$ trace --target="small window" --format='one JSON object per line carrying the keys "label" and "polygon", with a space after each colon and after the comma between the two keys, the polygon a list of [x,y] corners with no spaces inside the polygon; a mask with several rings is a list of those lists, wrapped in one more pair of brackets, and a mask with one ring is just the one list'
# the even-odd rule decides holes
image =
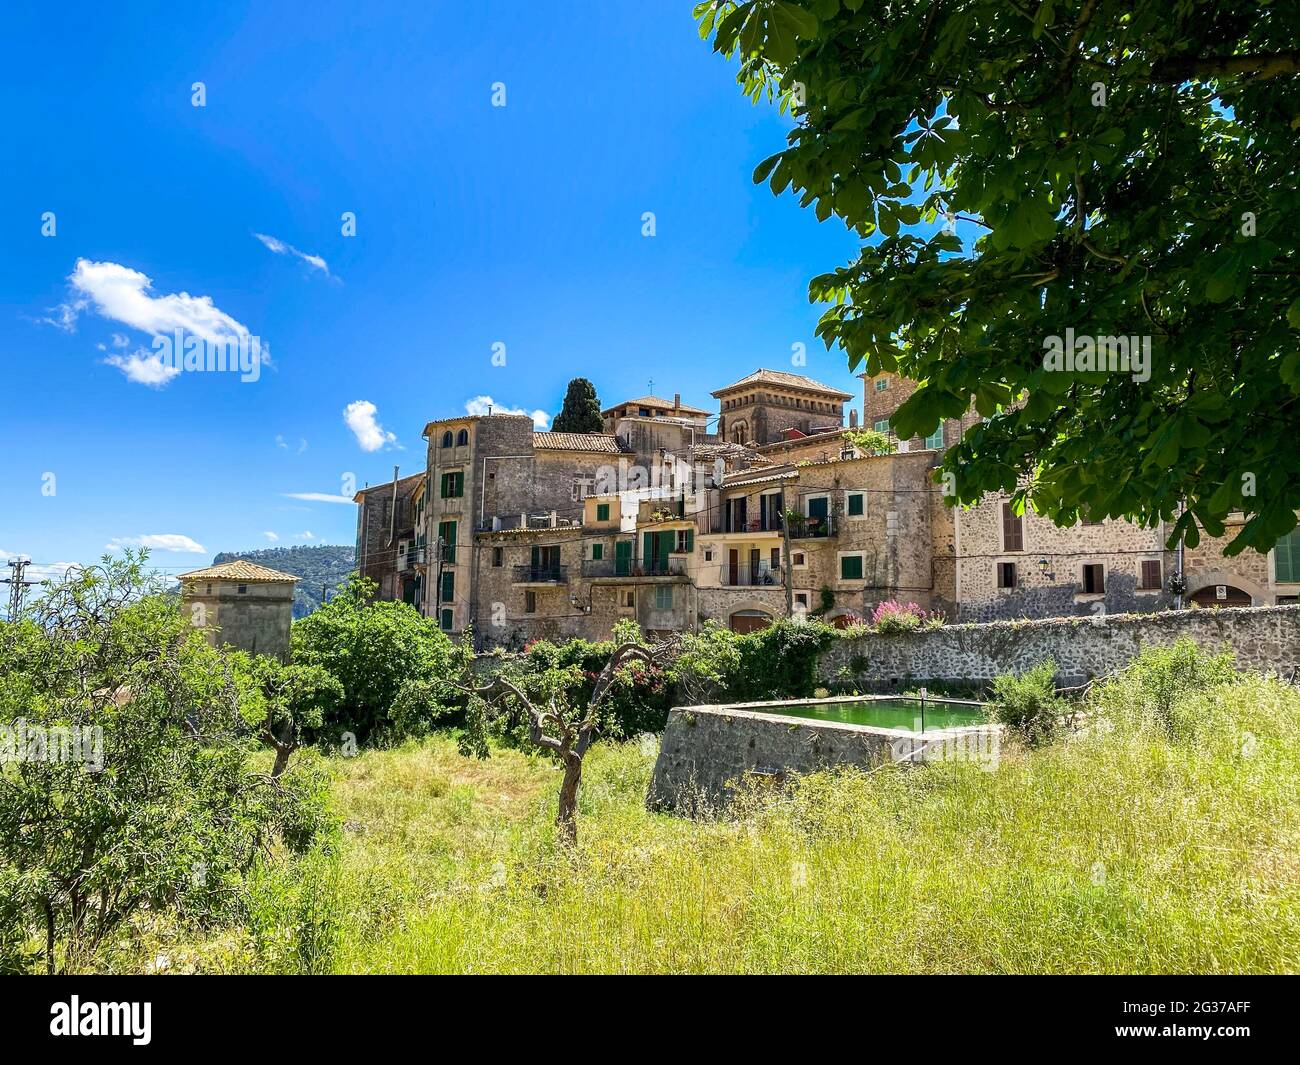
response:
{"label": "small window", "polygon": [[842,580],[859,580],[863,578],[863,557],[859,555],[845,555],[840,558],[840,576]]}
{"label": "small window", "polygon": [[536,592],[529,590],[525,592],[525,602],[524,609],[525,613],[531,614],[536,612]]}
{"label": "small window", "polygon": [[635,592],[631,590],[627,590],[625,594],[625,598],[624,602],[627,607],[635,607]]}
{"label": "small window", "polygon": [[1005,501],[1002,506],[1003,542],[1003,551],[1023,551],[1023,524],[1020,516],[1015,513],[1011,503]]}
{"label": "small window", "polygon": [[772,548],[770,552],[770,564],[773,571],[778,570],[781,565],[781,555],[780,548]]}
{"label": "small window", "polygon": [[455,597],[455,572],[451,570],[445,570],[441,576],[441,593],[440,597],[443,602],[452,602]]}
{"label": "small window", "polygon": [[503,566],[504,553],[504,549],[498,546],[492,548],[492,567],[499,568]]}
{"label": "small window", "polygon": [[463,428],[458,431],[456,438],[456,442],[457,446],[463,446],[468,444],[468,430]]}
{"label": "small window", "polygon": [[607,503],[601,503],[596,505],[596,521],[601,522],[608,521],[610,516],[610,505]]}
{"label": "small window", "polygon": [[874,384],[875,390],[877,392],[882,392],[888,389],[889,379],[885,377],[877,378]]}
{"label": "small window", "polygon": [[713,560],[714,554],[712,549],[706,549],[703,553],[703,557],[705,562],[712,562]]}
{"label": "small window", "polygon": [[443,433],[441,440],[441,447],[448,448],[453,445],[453,433],[449,430]]}
{"label": "small window", "polygon": [[671,610],[673,607],[673,594],[674,590],[671,584],[661,585],[656,588],[656,601],[655,605],[657,610]]}
{"label": "small window", "polygon": [[206,586],[206,594],[211,596],[212,592],[212,586],[210,582]]}
{"label": "small window", "polygon": [[1103,594],[1105,590],[1104,581],[1104,564],[1084,564],[1082,568],[1082,590],[1084,594]]}
{"label": "small window", "polygon": [[936,430],[936,431],[925,438],[924,443],[924,448],[931,450],[941,450],[944,446],[944,436],[942,422]]}
{"label": "small window", "polygon": [[800,552],[792,553],[791,559],[793,566],[801,567],[806,565],[806,557],[804,553]]}
{"label": "small window", "polygon": [[806,608],[809,606],[809,594],[806,592],[794,592],[794,605]]}
{"label": "small window", "polygon": [[442,473],[440,494],[442,498],[459,498],[464,496],[464,472],[457,471]]}
{"label": "small window", "polygon": [[847,496],[847,514],[851,517],[860,517],[865,515],[865,509],[866,497],[864,492],[850,492]]}
{"label": "small window", "polygon": [[603,551],[604,545],[601,543],[593,543],[591,550],[591,557],[593,561],[599,561],[603,559]]}
{"label": "small window", "polygon": [[1160,590],[1162,586],[1161,562],[1157,560],[1143,560],[1140,565],[1140,589],[1150,591]]}
{"label": "small window", "polygon": [[237,589],[238,594],[246,594],[248,590],[248,586],[245,584],[240,584]]}
{"label": "small window", "polygon": [[694,531],[689,529],[676,531],[676,540],[675,553],[689,553],[693,551],[693,545]]}
{"label": "small window", "polygon": [[453,627],[453,609],[444,609],[440,611],[440,626],[443,631],[450,631]]}
{"label": "small window", "polygon": [[874,431],[886,434],[890,434],[890,425],[888,419],[882,419],[874,421]]}
{"label": "small window", "polygon": [[1013,562],[1003,562],[997,564],[997,588],[1012,589],[1017,586],[1017,565]]}

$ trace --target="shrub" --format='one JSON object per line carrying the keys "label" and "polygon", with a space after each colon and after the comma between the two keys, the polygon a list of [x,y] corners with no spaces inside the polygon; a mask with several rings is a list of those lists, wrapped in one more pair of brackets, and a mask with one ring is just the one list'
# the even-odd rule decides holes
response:
{"label": "shrub", "polygon": [[1214,654],[1200,650],[1191,639],[1181,638],[1169,647],[1147,647],[1114,679],[1100,686],[1094,697],[1107,707],[1107,717],[1116,725],[1135,732],[1157,727],[1170,740],[1191,741],[1205,728],[1205,719],[1193,706],[1196,695],[1215,686],[1235,683],[1240,679],[1234,668],[1234,657],[1231,651]]}
{"label": "shrub", "polygon": [[894,600],[887,600],[878,605],[872,615],[871,624],[874,631],[884,634],[909,632],[919,630],[927,619],[927,612],[915,603],[901,604]]}
{"label": "shrub", "polygon": [[[294,623],[292,631],[293,662],[323,668],[338,680],[343,689],[343,701],[323,719],[326,732],[348,730],[373,743],[395,742],[446,707],[460,703],[460,695],[445,683],[454,675],[455,646],[436,624],[407,603],[371,601],[376,589],[375,582],[353,577],[333,599],[309,616]],[[397,717],[392,711],[403,693]]]}
{"label": "shrub", "polygon": [[1068,703],[1056,694],[1055,682],[1056,664],[1051,658],[1021,674],[1009,673],[1000,676],[993,681],[992,719],[1007,727],[1029,746],[1036,747],[1050,742],[1059,731],[1062,717],[1069,709]]}

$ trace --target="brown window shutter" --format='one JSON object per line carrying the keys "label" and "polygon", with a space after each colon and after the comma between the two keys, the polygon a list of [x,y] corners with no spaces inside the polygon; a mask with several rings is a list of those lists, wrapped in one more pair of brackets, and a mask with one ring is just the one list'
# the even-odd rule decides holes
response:
{"label": "brown window shutter", "polygon": [[1023,551],[1023,525],[1019,516],[1015,514],[1010,503],[1003,503],[1002,507],[1004,540],[1004,551]]}

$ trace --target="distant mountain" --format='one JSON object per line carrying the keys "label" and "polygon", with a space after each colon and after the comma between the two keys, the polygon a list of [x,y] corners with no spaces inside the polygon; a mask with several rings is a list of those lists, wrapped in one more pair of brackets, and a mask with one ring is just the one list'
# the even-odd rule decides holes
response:
{"label": "distant mountain", "polygon": [[353,546],[338,545],[268,547],[242,552],[221,552],[214,557],[213,565],[238,560],[245,560],[302,578],[295,587],[293,615],[296,619],[305,616],[321,605],[323,588],[333,592],[355,567]]}

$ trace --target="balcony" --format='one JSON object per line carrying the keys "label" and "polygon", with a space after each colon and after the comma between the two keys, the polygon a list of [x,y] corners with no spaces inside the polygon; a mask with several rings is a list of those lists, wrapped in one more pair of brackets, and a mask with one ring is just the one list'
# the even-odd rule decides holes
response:
{"label": "balcony", "polygon": [[721,585],[725,587],[780,587],[784,579],[779,568],[774,569],[769,562],[755,562],[744,562],[734,566],[724,564],[721,569]]}
{"label": "balcony", "polygon": [[581,576],[596,579],[625,579],[655,577],[674,577],[687,575],[687,559],[683,557],[671,557],[635,561],[614,559],[584,560],[581,565]]}
{"label": "balcony", "polygon": [[[450,544],[444,543],[440,549],[440,559],[443,563],[451,565],[456,563],[456,553],[457,547],[454,543]],[[424,550],[420,548],[422,555]]]}
{"label": "balcony", "polygon": [[425,547],[409,547],[404,553],[398,552],[396,568],[399,573],[415,566],[423,566],[425,562]]}
{"label": "balcony", "polygon": [[782,522],[779,517],[775,516],[766,520],[758,518],[752,519],[742,523],[738,523],[722,519],[713,522],[710,530],[713,535],[752,533],[765,533],[771,535],[779,535],[782,530]]}
{"label": "balcony", "polygon": [[825,538],[834,536],[834,523],[830,517],[822,516],[801,517],[798,521],[791,522],[789,534],[791,539]]}
{"label": "balcony", "polygon": [[560,564],[544,565],[536,565],[524,564],[514,566],[514,584],[562,584],[567,582],[569,566]]}

